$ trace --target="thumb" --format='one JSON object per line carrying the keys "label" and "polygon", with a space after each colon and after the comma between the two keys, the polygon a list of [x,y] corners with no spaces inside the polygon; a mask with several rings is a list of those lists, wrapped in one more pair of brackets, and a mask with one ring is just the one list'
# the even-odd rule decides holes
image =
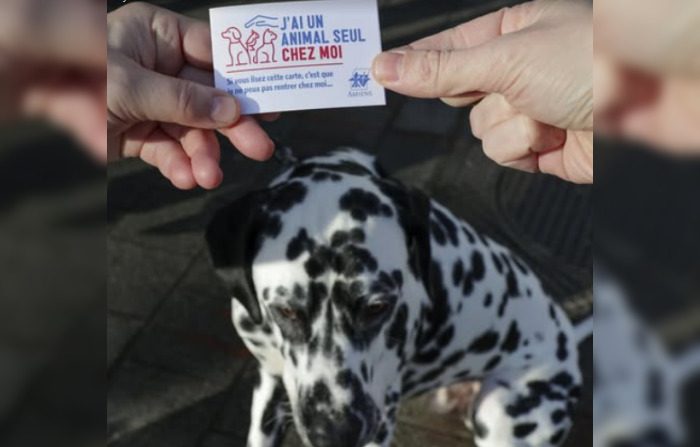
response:
{"label": "thumb", "polygon": [[510,56],[511,50],[500,42],[504,38],[500,38],[491,42],[468,49],[426,50],[401,49],[382,53],[376,57],[373,63],[373,74],[375,79],[387,88],[409,96],[424,98],[455,97],[474,92],[500,93],[507,84],[514,65],[517,59]]}
{"label": "thumb", "polygon": [[116,91],[108,92],[108,97],[114,98],[121,106],[122,112],[117,114],[130,121],[155,121],[178,124],[190,127],[206,129],[215,129],[231,126],[240,118],[240,109],[236,100],[230,95],[223,91],[194,82],[157,73],[135,64],[123,72],[126,82],[108,82]]}

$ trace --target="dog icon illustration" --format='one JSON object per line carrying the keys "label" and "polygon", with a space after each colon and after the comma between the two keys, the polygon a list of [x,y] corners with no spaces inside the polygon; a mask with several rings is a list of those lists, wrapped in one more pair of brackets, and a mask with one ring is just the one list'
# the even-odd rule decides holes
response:
{"label": "dog icon illustration", "polygon": [[278,39],[278,35],[270,29],[266,29],[263,34],[263,43],[257,50],[254,57],[254,63],[264,63],[277,62],[275,55],[275,46],[274,42]]}
{"label": "dog icon illustration", "polygon": [[240,30],[235,27],[230,27],[221,34],[224,39],[229,41],[228,50],[230,58],[230,63],[226,66],[243,65],[251,64],[251,59],[249,50],[246,44],[242,42],[242,35]]}

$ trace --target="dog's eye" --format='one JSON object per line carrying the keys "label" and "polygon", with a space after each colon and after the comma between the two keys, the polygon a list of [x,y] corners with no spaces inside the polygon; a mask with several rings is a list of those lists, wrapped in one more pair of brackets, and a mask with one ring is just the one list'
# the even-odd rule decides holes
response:
{"label": "dog's eye", "polygon": [[299,315],[297,311],[289,307],[282,307],[278,308],[278,313],[284,318],[291,321],[295,321],[299,319]]}
{"label": "dog's eye", "polygon": [[377,301],[367,305],[365,311],[366,315],[370,317],[376,317],[381,315],[385,313],[389,308],[389,304],[385,302],[381,301]]}

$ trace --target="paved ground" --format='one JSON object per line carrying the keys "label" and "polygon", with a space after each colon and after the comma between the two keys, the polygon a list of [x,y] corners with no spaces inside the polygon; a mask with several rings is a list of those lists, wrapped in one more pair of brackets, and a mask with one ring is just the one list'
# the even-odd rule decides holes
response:
{"label": "paved ground", "polygon": [[[217,192],[177,192],[154,171],[133,160],[110,166],[108,198],[108,433],[110,446],[233,447],[245,445],[253,368],[253,361],[235,334],[228,319],[229,303],[207,262],[201,235],[211,210],[246,191],[261,186],[279,170],[276,162],[258,163],[245,160],[227,147],[223,161],[226,181]],[[355,145],[377,154],[390,172],[410,185],[417,185],[489,234],[513,246],[543,274],[549,288],[575,317],[590,310],[590,188],[573,186],[542,176],[527,176],[500,169],[485,158],[467,128],[467,111],[451,109],[436,101],[410,100],[389,94],[387,107],[292,113],[268,126],[270,133],[292,147],[298,155],[316,154],[341,145]],[[404,0],[384,3],[381,14],[386,47],[492,9],[503,2],[447,2],[439,7]],[[470,446],[470,436],[457,419],[427,413],[421,400],[404,405],[396,446]],[[590,403],[582,404],[578,425],[570,446],[590,446]],[[201,17],[206,9],[181,2],[160,2]],[[299,445],[292,432],[286,446]]]}

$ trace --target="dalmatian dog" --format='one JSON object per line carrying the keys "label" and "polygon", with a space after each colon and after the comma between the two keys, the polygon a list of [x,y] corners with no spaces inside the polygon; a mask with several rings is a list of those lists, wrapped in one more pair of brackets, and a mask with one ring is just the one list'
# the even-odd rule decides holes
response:
{"label": "dalmatian dog", "polygon": [[512,252],[478,232],[435,201],[384,176],[372,157],[355,150],[344,150],[294,163],[264,190],[246,195],[215,213],[206,235],[214,266],[232,298],[232,321],[245,344],[259,362],[259,382],[254,389],[248,447],[279,446],[291,418],[304,445],[311,447],[378,447],[391,445],[400,399],[465,380],[482,382],[469,418],[479,447],[560,446],[567,436],[581,388],[575,330],[563,311],[547,296],[534,272]]}
{"label": "dalmatian dog", "polygon": [[607,342],[595,344],[593,353],[595,376],[593,395],[593,405],[594,447],[614,446],[665,447],[688,445],[682,410],[685,385],[700,374],[700,351],[698,347],[690,348],[678,354],[670,353],[660,337],[635,314],[628,292],[606,268],[597,265],[594,286],[596,313],[596,334]]}

